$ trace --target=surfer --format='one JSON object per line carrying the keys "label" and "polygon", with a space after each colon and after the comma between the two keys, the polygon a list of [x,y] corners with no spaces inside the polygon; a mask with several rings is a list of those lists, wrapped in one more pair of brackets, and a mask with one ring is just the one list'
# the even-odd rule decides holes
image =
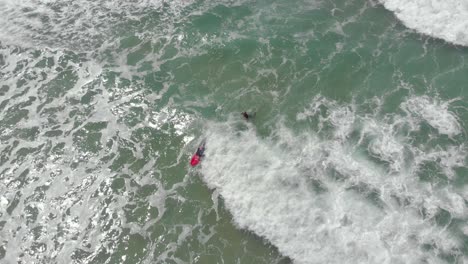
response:
{"label": "surfer", "polygon": [[246,112],[243,112],[241,113],[243,117],[247,120],[251,119],[251,118],[255,117],[256,113],[255,111],[253,114],[250,114]]}
{"label": "surfer", "polygon": [[190,161],[191,166],[196,166],[201,160],[203,156],[204,158],[205,144],[205,140],[203,140],[200,145],[197,149],[196,153],[192,156],[191,163]]}

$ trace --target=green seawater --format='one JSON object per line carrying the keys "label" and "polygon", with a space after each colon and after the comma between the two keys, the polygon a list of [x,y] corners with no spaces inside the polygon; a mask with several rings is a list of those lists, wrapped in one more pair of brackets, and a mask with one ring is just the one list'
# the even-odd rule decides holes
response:
{"label": "green seawater", "polygon": [[[374,1],[357,0],[315,1],[132,1],[118,3],[79,1],[20,2],[0,1],[0,8],[6,19],[0,37],[0,263],[279,263],[465,263],[468,259],[468,169],[467,165],[468,75],[468,49],[418,34],[402,25],[393,14]],[[202,138],[207,138],[207,154],[200,166],[193,168],[188,163]],[[294,213],[309,209],[306,219],[290,222]],[[247,123],[239,114],[244,111],[256,112],[256,117]],[[269,180],[283,182],[281,189],[263,188]],[[308,208],[309,197],[315,198]]]}

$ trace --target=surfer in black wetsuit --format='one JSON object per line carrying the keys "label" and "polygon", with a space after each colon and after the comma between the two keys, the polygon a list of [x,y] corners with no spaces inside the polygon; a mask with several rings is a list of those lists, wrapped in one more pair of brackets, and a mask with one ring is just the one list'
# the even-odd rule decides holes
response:
{"label": "surfer in black wetsuit", "polygon": [[246,120],[250,120],[254,118],[256,116],[256,112],[251,113],[243,112],[241,114]]}
{"label": "surfer in black wetsuit", "polygon": [[198,148],[196,152],[196,156],[197,155],[200,157],[202,157],[204,153],[205,147],[204,149],[204,145],[203,145],[199,147]]}

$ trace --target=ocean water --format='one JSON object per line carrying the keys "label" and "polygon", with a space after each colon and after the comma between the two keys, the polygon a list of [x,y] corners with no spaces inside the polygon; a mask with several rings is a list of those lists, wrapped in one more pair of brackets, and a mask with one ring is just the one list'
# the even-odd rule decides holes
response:
{"label": "ocean water", "polygon": [[[104,0],[0,0],[0,263],[207,263],[259,263],[468,263],[468,123],[468,42],[465,34],[468,7],[464,1],[318,0],[231,0],[196,1]],[[189,159],[203,138],[207,140],[206,155],[199,167],[189,167]],[[241,111],[257,112],[255,119],[247,121],[241,118]]]}

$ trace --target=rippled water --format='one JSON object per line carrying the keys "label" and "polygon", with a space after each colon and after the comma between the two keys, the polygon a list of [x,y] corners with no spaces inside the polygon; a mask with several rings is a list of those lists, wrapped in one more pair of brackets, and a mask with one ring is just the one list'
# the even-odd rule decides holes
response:
{"label": "rippled water", "polygon": [[[468,79],[468,49],[424,36],[404,27],[395,16],[376,1],[169,1],[72,1],[0,0],[0,238],[0,261],[6,263],[461,263],[468,262],[468,174],[467,161]],[[191,168],[188,161],[203,137],[207,139],[206,156],[199,167]],[[242,111],[257,112],[255,119],[247,122],[240,117]]]}

